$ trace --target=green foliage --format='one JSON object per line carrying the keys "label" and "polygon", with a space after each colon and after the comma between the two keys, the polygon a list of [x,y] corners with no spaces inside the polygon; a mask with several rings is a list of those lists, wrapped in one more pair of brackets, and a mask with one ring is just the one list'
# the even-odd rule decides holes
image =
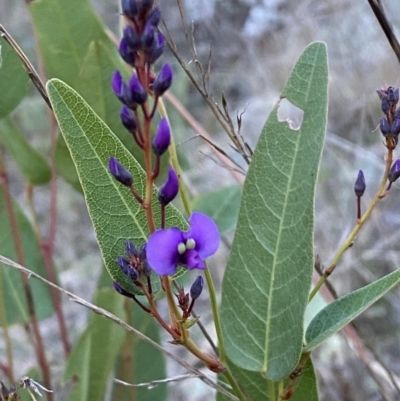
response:
{"label": "green foliage", "polygon": [[[135,189],[144,197],[145,183],[145,173],[138,163],[104,123],[75,91],[63,82],[53,79],[46,85],[52,105],[61,130],[66,141],[77,169],[79,177],[86,199],[106,267],[112,278],[120,284],[123,288],[132,293],[138,293],[137,288],[124,276],[116,262],[117,257],[125,252],[124,243],[129,238],[139,247],[146,241],[149,234],[145,214],[142,208],[133,197],[129,190],[114,180],[108,169],[109,157],[114,156],[133,174]],[[176,209],[172,206],[167,208],[167,216],[166,226],[176,226],[183,229],[187,227],[187,223]],[[153,204],[156,222],[160,219],[160,207],[156,198],[156,189],[154,189]]]}
{"label": "green foliage", "polygon": [[14,160],[20,169],[26,180],[33,185],[41,185],[49,182],[51,178],[51,171],[49,166],[43,156],[32,147],[10,118],[5,118],[0,120],[0,144],[3,144],[8,153]]}
{"label": "green foliage", "polygon": [[0,118],[4,117],[17,107],[27,93],[29,78],[18,56],[14,51],[2,37],[0,37],[1,60],[0,67]]}
{"label": "green foliage", "polygon": [[241,194],[241,186],[231,186],[229,187],[223,188],[207,193],[201,195],[195,198],[192,202],[192,208],[193,210],[202,212],[213,218],[213,219],[217,224],[222,235],[234,229],[236,225],[240,202]]}
{"label": "green foliage", "polygon": [[[29,319],[25,295],[22,282],[21,275],[17,270],[0,266],[0,271],[1,277],[0,284],[0,301],[5,305],[6,317],[8,325],[17,324],[23,324],[29,322]],[[44,263],[35,234],[28,220],[16,203],[13,204],[22,245],[23,252],[26,260],[26,267],[38,274],[45,277],[46,275]],[[3,194],[0,190],[0,254],[17,262],[17,260],[10,222]],[[37,280],[28,280],[33,294],[33,299],[37,316],[39,320],[45,319],[53,314],[53,308],[50,294],[49,287],[43,283]]]}
{"label": "green foliage", "polygon": [[[122,60],[116,50],[116,46],[105,32],[105,28],[94,12],[88,0],[43,0],[39,2],[30,2],[29,7],[34,25],[38,33],[38,40],[48,77],[57,78],[65,82],[83,96],[85,100],[102,120],[106,123],[138,161],[143,165],[143,156],[141,151],[122,125],[119,118],[119,112],[121,105],[111,89],[111,78],[114,71],[118,69],[126,73],[130,70]],[[74,187],[80,189],[79,180],[73,170],[69,155],[61,139],[57,142],[56,157],[57,168],[61,176]]]}
{"label": "green foliage", "polygon": [[[273,386],[275,397],[272,401],[278,400],[278,383],[269,381],[258,372],[250,371],[242,369],[232,364],[231,367],[233,373],[247,396],[253,401],[270,401],[269,385]],[[296,384],[291,401],[317,401],[319,400],[317,388],[317,382],[312,362],[309,358]],[[227,401],[230,399],[219,392],[217,396],[217,401]],[[282,386],[285,390],[288,380],[285,380]]]}
{"label": "green foliage", "polygon": [[[64,376],[64,381],[77,381],[68,399],[70,401],[88,401],[101,400],[105,392],[108,377],[113,368],[124,337],[125,330],[120,326],[100,315],[93,314],[87,327],[75,346],[68,360]],[[122,319],[124,318],[124,310],[123,306],[124,300],[117,292],[112,289],[102,289],[97,291],[94,302],[94,304],[109,311]]]}
{"label": "green foliage", "polygon": [[307,328],[306,335],[306,339],[307,343],[305,347],[305,351],[311,351],[325,341],[332,335],[341,329],[400,282],[400,270],[397,270],[384,277],[331,303],[318,313]]}
{"label": "green foliage", "polygon": [[236,232],[223,282],[221,313],[222,323],[228,356],[240,368],[262,372],[270,380],[280,380],[290,374],[298,362],[302,349],[304,312],[307,304],[313,266],[313,248],[314,192],[326,126],[328,73],[326,47],[321,43],[314,43],[307,47],[298,61],[281,96],[304,111],[303,123],[299,130],[292,130],[286,122],[279,122],[277,116],[278,105],[272,111],[263,129],[249,169],[244,187]]}

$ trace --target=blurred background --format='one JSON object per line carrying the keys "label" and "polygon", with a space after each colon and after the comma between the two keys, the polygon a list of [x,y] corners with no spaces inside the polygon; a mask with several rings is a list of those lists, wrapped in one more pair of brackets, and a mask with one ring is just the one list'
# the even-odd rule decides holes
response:
{"label": "blurred background", "polygon": [[[356,202],[353,187],[359,168],[364,171],[368,188],[361,202],[365,208],[377,189],[383,172],[385,148],[378,127],[382,114],[376,90],[386,85],[399,85],[400,66],[367,1],[330,0],[180,0],[184,23],[176,0],[160,0],[165,25],[160,28],[169,34],[181,58],[196,78],[197,73],[191,50],[194,44],[198,59],[206,70],[209,59],[211,67],[206,90],[221,107],[223,95],[234,123],[239,115],[242,121],[240,133],[253,150],[261,130],[284,85],[297,58],[310,42],[321,41],[327,43],[329,60],[329,102],[328,129],[317,189],[315,228],[315,250],[323,265],[327,264],[353,227],[356,219]],[[388,379],[387,368],[400,384],[399,344],[400,326],[399,289],[395,289],[356,319],[357,332],[352,328],[342,331],[313,353],[322,401],[353,401],[400,400],[400,394]],[[90,301],[103,268],[100,254],[83,196],[60,177],[58,181],[58,209],[54,256],[62,287]],[[396,183],[389,194],[379,205],[330,279],[339,297],[399,268],[400,216],[398,209],[400,193]],[[201,139],[177,110],[167,102],[169,112],[184,170],[184,177],[193,198],[224,187],[238,185],[238,180],[220,161],[207,143]],[[175,80],[171,91],[212,139],[246,171],[247,166],[240,155],[232,149],[230,139],[169,50],[162,59],[173,64]],[[49,129],[46,106],[31,84],[29,94],[13,112],[11,118],[31,144],[45,156],[50,150]],[[37,68],[36,43],[30,15],[23,1],[0,0],[0,21],[14,38]],[[64,364],[55,317],[50,317],[41,324],[45,339],[52,371],[56,376],[61,374]],[[190,390],[191,401],[208,400],[213,392],[199,381],[191,380],[168,384],[169,400],[186,400]],[[21,376],[36,363],[33,351],[21,328],[15,327],[13,333],[16,374]],[[87,323],[88,311],[63,298],[70,339],[75,342]],[[112,33],[119,37],[120,26],[117,1],[92,0],[93,7]],[[12,194],[24,210],[28,210],[24,181],[14,161],[6,152],[5,161],[10,178]],[[227,227],[223,248],[211,263],[218,289],[223,276],[224,267],[234,231]],[[35,205],[45,236],[49,209],[49,186],[35,188]],[[400,19],[397,0],[385,0],[384,5],[395,32],[399,33]],[[196,307],[205,324],[210,327],[211,319],[206,295]],[[332,298],[326,291],[310,305],[307,319]],[[173,361],[167,361],[168,377],[186,372]],[[235,198],[232,214],[237,213],[239,194]],[[0,338],[0,355],[4,355],[4,344]],[[186,351],[179,351],[180,355],[187,359]]]}

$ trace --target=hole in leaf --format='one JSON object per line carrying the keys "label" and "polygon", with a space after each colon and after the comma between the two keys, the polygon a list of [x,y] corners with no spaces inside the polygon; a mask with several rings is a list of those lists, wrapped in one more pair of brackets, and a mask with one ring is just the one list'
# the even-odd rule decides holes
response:
{"label": "hole in leaf", "polygon": [[283,122],[287,122],[290,129],[295,130],[299,130],[303,121],[304,114],[303,110],[296,106],[287,99],[284,98],[280,100],[279,105],[277,116],[278,116],[278,121]]}

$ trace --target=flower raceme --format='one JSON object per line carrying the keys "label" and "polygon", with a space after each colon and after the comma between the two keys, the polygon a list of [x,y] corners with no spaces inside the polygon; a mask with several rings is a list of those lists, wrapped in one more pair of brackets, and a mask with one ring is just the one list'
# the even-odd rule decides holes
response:
{"label": "flower raceme", "polygon": [[195,212],[188,219],[190,227],[188,231],[184,232],[175,227],[166,229],[160,229],[154,232],[149,238],[147,245],[147,260],[152,269],[160,276],[166,275],[170,276],[175,275],[178,265],[182,266],[188,269],[205,269],[205,265],[204,260],[215,253],[219,247],[220,237],[217,226],[211,218],[201,213]]}

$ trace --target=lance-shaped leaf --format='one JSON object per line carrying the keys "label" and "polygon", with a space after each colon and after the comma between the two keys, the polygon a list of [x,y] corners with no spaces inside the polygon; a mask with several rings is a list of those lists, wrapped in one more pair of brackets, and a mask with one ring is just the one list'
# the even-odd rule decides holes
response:
{"label": "lance-shaped leaf", "polygon": [[[26,302],[21,275],[17,270],[9,268],[4,268],[0,263],[0,301],[4,306],[6,314],[6,319],[8,324],[23,324],[29,322],[28,308]],[[20,235],[27,268],[44,277],[46,276],[45,266],[40,250],[38,242],[33,229],[28,219],[21,210],[16,202],[12,202]],[[0,254],[15,261],[17,260],[11,226],[5,200],[2,191],[0,191]],[[50,293],[49,287],[40,281],[36,280],[29,281],[32,290],[34,306],[39,320],[47,318],[54,313],[53,305]]]}
{"label": "lance-shaped leaf", "polygon": [[4,39],[0,36],[0,50],[1,54],[0,73],[0,118],[4,117],[12,111],[20,103],[27,93],[29,78],[18,56],[15,52]]}
{"label": "lance-shaped leaf", "polygon": [[51,171],[49,166],[44,158],[37,150],[32,147],[18,128],[9,117],[7,117],[0,120],[0,143],[4,144],[6,150],[12,157],[20,169],[26,180],[33,185],[37,185],[46,184],[51,178]]}
{"label": "lance-shaped leaf", "polygon": [[[109,375],[113,368],[124,338],[125,331],[122,327],[100,315],[93,314],[88,326],[81,336],[68,359],[66,368],[64,374],[64,380],[76,380],[76,385],[67,400],[71,401],[96,400],[101,400],[104,395]],[[96,305],[109,311],[123,320],[126,318],[124,311],[124,299],[112,289],[102,289],[97,291],[94,302]]]}
{"label": "lance-shaped leaf", "polygon": [[[116,181],[109,172],[108,167],[109,158],[114,155],[132,174],[134,178],[134,185],[139,194],[144,197],[145,185],[145,173],[138,163],[106,125],[93,111],[77,92],[61,81],[54,79],[48,82],[47,89],[51,103],[62,133],[70,151],[79,176],[98,241],[106,267],[112,278],[116,281],[126,290],[132,293],[138,293],[137,287],[132,284],[123,273],[116,262],[117,257],[125,252],[125,239],[131,239],[138,248],[146,241],[149,234],[147,223],[143,209],[136,201],[128,189]],[[188,226],[181,214],[173,206],[168,205],[166,212],[166,226],[175,226],[184,229]],[[154,188],[153,207],[156,221],[160,227],[160,209]],[[159,280],[155,283],[157,287]]]}
{"label": "lance-shaped leaf", "polygon": [[400,282],[400,270],[397,270],[384,277],[364,287],[334,301],[318,313],[307,328],[306,335],[306,342],[305,351],[310,351],[318,346],[326,340],[332,335],[341,329]]}
{"label": "lance-shaped leaf", "polygon": [[223,282],[221,314],[227,353],[232,362],[245,369],[262,372],[269,380],[279,380],[290,374],[298,362],[302,349],[304,314],[308,299],[314,260],[313,253],[314,193],[326,126],[327,110],[327,87],[328,79],[326,46],[322,43],[313,43],[305,49],[297,63],[281,95],[304,112],[303,122],[298,130],[291,129],[287,123],[278,121],[277,112],[279,104],[273,109],[261,133],[244,185],[237,228]]}
{"label": "lance-shaped leaf", "polygon": [[192,205],[193,210],[200,211],[212,217],[218,226],[221,234],[222,235],[234,229],[236,225],[240,202],[241,194],[241,187],[237,185],[233,186],[227,187],[218,190],[200,195],[193,200]]}

